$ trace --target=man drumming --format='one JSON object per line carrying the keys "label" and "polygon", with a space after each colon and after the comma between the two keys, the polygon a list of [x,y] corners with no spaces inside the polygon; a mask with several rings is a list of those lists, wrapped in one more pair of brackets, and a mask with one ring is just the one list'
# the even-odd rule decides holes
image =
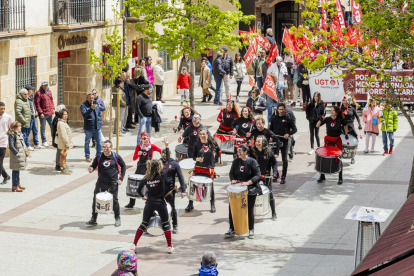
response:
{"label": "man drumming", "polygon": [[192,158],[193,156],[193,148],[199,133],[200,129],[205,127],[200,123],[201,121],[201,116],[199,113],[195,113],[192,119],[192,124],[187,127],[182,135],[178,139],[178,143],[183,143],[181,142],[185,139],[183,138],[189,138],[188,143],[187,158]]}

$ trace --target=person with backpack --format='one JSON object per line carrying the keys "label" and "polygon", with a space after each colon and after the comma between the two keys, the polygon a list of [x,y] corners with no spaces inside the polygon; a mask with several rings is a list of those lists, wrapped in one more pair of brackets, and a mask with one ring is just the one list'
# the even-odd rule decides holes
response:
{"label": "person with backpack", "polygon": [[103,142],[103,153],[98,154],[94,159],[91,165],[88,169],[89,173],[92,173],[96,168],[98,171],[98,179],[95,186],[92,209],[92,217],[86,224],[89,226],[97,226],[97,218],[98,214],[95,209],[96,201],[96,196],[98,193],[107,191],[113,195],[113,209],[115,216],[115,226],[117,227],[121,226],[120,209],[118,199],[118,186],[121,185],[126,173],[126,165],[121,156],[112,151],[113,146],[111,141],[107,140]]}

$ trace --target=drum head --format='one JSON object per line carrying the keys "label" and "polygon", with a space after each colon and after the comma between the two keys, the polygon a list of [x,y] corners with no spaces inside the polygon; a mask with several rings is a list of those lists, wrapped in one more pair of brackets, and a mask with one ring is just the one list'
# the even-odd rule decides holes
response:
{"label": "drum head", "polygon": [[191,158],[186,158],[188,159],[184,159],[179,162],[179,166],[180,164],[181,169],[187,169],[189,170],[194,168],[196,161],[195,161]]}
{"label": "drum head", "polygon": [[176,151],[183,154],[187,153],[188,146],[183,144],[180,144],[175,147],[175,151]]}
{"label": "drum head", "polygon": [[341,135],[342,144],[345,146],[357,146],[358,144],[358,139],[352,135],[349,134],[348,136],[348,140],[346,139],[344,134]]}
{"label": "drum head", "polygon": [[129,175],[128,178],[129,179],[137,180],[141,181],[144,177],[144,175],[138,174],[131,174],[133,175]]}
{"label": "drum head", "polygon": [[231,193],[241,193],[247,190],[247,187],[245,186],[241,186],[241,184],[233,184],[235,185],[230,185],[227,187],[227,191]]}
{"label": "drum head", "polygon": [[210,184],[214,181],[211,178],[202,176],[191,176],[190,179],[191,182],[199,184]]}
{"label": "drum head", "polygon": [[96,199],[102,201],[109,201],[113,199],[113,195],[111,193],[107,192],[102,192],[97,194],[96,195]]}
{"label": "drum head", "polygon": [[316,152],[318,155],[326,157],[339,157],[342,153],[343,152],[339,149],[334,147],[321,147],[317,149]]}
{"label": "drum head", "polygon": [[264,185],[260,185],[261,190],[263,195],[269,193],[270,192],[268,187]]}

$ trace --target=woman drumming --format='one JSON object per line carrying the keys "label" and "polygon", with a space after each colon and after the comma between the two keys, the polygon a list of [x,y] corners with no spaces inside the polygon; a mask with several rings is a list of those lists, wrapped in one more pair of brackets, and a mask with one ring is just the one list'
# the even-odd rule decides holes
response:
{"label": "woman drumming", "polygon": [[[265,176],[270,176],[272,172],[274,180],[278,178],[278,174],[277,161],[268,143],[266,138],[263,136],[258,136],[255,141],[255,146],[252,151],[252,155],[257,161],[259,165],[260,169],[261,175]],[[270,192],[270,203],[272,214],[272,220],[277,220],[277,215],[276,215],[274,198],[272,190],[272,179],[270,178],[264,178],[264,184],[269,188]]]}
{"label": "woman drumming", "polygon": [[[148,226],[154,211],[157,211],[162,221],[162,227],[168,246],[168,253],[171,254],[176,250],[172,247],[171,238],[171,229],[170,223],[168,220],[168,209],[164,198],[165,196],[165,191],[164,176],[161,174],[163,167],[161,160],[152,160],[147,162],[145,175],[138,188],[138,192],[142,198],[146,203],[143,212],[143,217],[142,222],[138,229],[137,229],[133,244],[131,249],[135,250],[137,244],[140,238]],[[145,185],[148,192],[148,198],[141,193],[142,189]],[[167,158],[169,158],[168,142],[164,139],[165,146],[167,153]]]}
{"label": "woman drumming", "polygon": [[[192,118],[195,112],[194,110],[189,107],[184,107],[181,111],[179,124],[177,128],[173,128],[173,131],[176,132],[181,130],[181,129],[185,130],[192,122]],[[183,142],[184,144],[188,144],[188,138],[185,138]]]}
{"label": "woman drumming", "polygon": [[[193,150],[193,158],[196,162],[194,170],[194,175],[202,176],[212,178],[210,179],[215,179],[216,175],[214,170],[216,155],[218,158],[220,149],[206,128],[202,128],[199,132],[199,135],[194,145]],[[215,204],[214,189],[213,182],[211,188],[211,197],[210,201],[211,205],[211,212],[214,213],[216,212]],[[190,200],[188,205],[184,211],[189,212],[194,209],[192,200]],[[220,165],[222,164],[220,159]]]}
{"label": "woman drumming", "polygon": [[233,130],[232,124],[236,119],[240,117],[240,113],[237,104],[233,102],[235,101],[229,100],[228,99],[225,109],[221,109],[221,110],[217,118],[217,121],[221,123],[220,124],[218,129],[216,133],[219,134],[231,135],[231,134]]}
{"label": "woman drumming", "polygon": [[[240,182],[242,186],[247,186],[248,190],[248,210],[249,238],[252,239],[254,238],[254,208],[256,197],[257,188],[257,184],[260,179],[260,169],[259,165],[255,159],[248,156],[249,148],[245,145],[240,145],[237,150],[238,158],[235,159],[232,164],[229,175],[232,185]],[[228,238],[233,237],[235,234],[233,222],[231,209],[229,203],[229,222],[230,226],[229,230],[225,233],[225,237]]]}
{"label": "woman drumming", "polygon": [[[358,123],[358,129],[361,130],[362,128],[359,116],[358,117],[357,110],[350,104],[352,100],[353,99],[349,96],[344,96],[342,102],[342,104],[341,109],[345,117],[344,119],[346,124],[348,127],[348,134],[352,135],[353,136],[357,139],[358,139],[358,135],[354,126],[355,117]],[[351,164],[355,164],[355,160],[353,157],[351,160]]]}
{"label": "woman drumming", "polygon": [[[348,137],[348,127],[345,122],[343,113],[341,109],[337,106],[332,106],[330,113],[330,117],[324,117],[317,122],[316,127],[318,128],[326,123],[326,129],[327,135],[324,139],[324,147],[335,147],[342,150],[342,141],[340,136],[341,134],[342,127],[344,127],[346,140]],[[339,179],[337,184],[340,185],[343,183],[342,172],[342,167],[339,173]],[[322,172],[317,182],[320,183],[326,180],[325,176]]]}
{"label": "woman drumming", "polygon": [[[151,143],[148,133],[144,132],[139,136],[141,136],[141,140],[139,145],[137,145],[133,156],[133,160],[136,161],[138,158],[137,168],[135,172],[135,174],[145,175],[145,174],[147,170],[147,166],[146,164],[148,160],[152,160],[153,158],[154,151],[158,152],[161,154],[162,153],[160,148],[155,145]],[[124,207],[127,208],[133,208],[135,204],[136,199],[131,197],[129,203]]]}

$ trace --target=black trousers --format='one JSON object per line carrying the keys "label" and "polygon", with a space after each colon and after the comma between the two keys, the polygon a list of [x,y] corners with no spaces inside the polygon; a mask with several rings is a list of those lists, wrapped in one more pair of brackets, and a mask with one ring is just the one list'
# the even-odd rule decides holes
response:
{"label": "black trousers", "polygon": [[156,95],[156,100],[159,101],[162,99],[163,90],[163,86],[161,85],[155,85]]}
{"label": "black trousers", "polygon": [[283,142],[283,146],[279,148],[281,149],[278,151],[280,151],[282,158],[283,169],[282,170],[282,178],[285,178],[287,174],[288,162],[288,151],[289,147],[288,140],[283,138],[278,138]]}
{"label": "black trousers", "polygon": [[236,81],[237,83],[237,98],[239,96],[241,88],[242,81]]}
{"label": "black trousers", "polygon": [[0,148],[0,168],[1,174],[3,177],[7,177],[8,175],[3,165],[3,163],[6,151],[6,148]]}
{"label": "black trousers", "polygon": [[133,114],[131,111],[131,107],[127,108],[129,109],[128,111],[126,123],[126,126],[131,126],[133,122],[132,120]]}
{"label": "black trousers", "polygon": [[165,200],[171,205],[172,209],[172,220],[173,226],[178,226],[178,221],[177,212],[175,206],[175,200],[176,190],[174,189],[169,195],[165,197]]}
{"label": "black trousers", "polygon": [[314,138],[316,138],[317,147],[320,147],[319,129],[319,128],[316,127],[316,123],[310,122],[309,121],[310,136],[310,140],[311,148],[314,149]]}
{"label": "black trousers", "polygon": [[302,85],[302,91],[303,103],[307,103],[310,102],[311,98],[310,87],[309,85]]}
{"label": "black trousers", "polygon": [[143,219],[141,224],[139,228],[143,231],[145,232],[149,224],[150,219],[153,215],[154,211],[157,211],[161,219],[164,232],[170,230],[170,223],[168,220],[168,212],[166,203],[162,200],[154,200],[148,199],[146,202],[143,213]]}
{"label": "black trousers", "polygon": [[[254,230],[254,208],[256,197],[258,195],[248,195],[248,218],[249,230]],[[229,203],[229,219],[230,229],[234,231],[234,226],[233,222],[231,208]]]}
{"label": "black trousers", "polygon": [[115,183],[111,183],[99,182],[99,179],[95,187],[93,200],[92,211],[92,217],[97,218],[98,214],[95,210],[96,200],[96,194],[107,191],[111,193],[113,196],[113,209],[115,217],[115,218],[119,218],[120,216],[120,208],[118,200],[118,185],[115,181]]}
{"label": "black trousers", "polygon": [[275,208],[275,204],[273,192],[273,183],[271,178],[265,178],[264,181],[264,185],[268,187],[270,192],[270,196],[269,201],[272,213],[273,214],[271,215],[276,214]]}

